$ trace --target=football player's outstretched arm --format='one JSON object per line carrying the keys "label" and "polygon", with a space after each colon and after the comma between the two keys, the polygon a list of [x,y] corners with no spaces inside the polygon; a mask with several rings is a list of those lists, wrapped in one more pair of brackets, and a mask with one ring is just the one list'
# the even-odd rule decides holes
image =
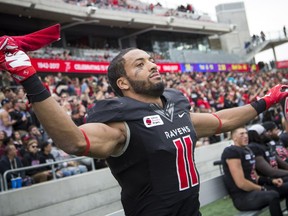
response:
{"label": "football player's outstretched arm", "polygon": [[226,132],[230,131],[240,126],[244,125],[255,118],[259,114],[264,111],[268,109],[273,105],[288,97],[288,90],[287,92],[288,85],[284,85],[278,84],[270,89],[265,96],[254,102],[250,104],[239,107],[221,110],[212,114],[204,113],[205,114],[199,113],[191,113],[191,118],[194,124],[195,128],[198,138],[208,136],[219,133]]}
{"label": "football player's outstretched arm", "polygon": [[240,107],[227,109],[216,112],[212,114],[210,113],[191,113],[191,118],[195,128],[198,138],[210,136],[214,134],[219,134],[219,133],[231,131],[231,130],[244,125],[248,122],[256,117],[257,113],[255,109],[250,105],[246,105]]}
{"label": "football player's outstretched arm", "polygon": [[[82,125],[78,128],[67,114],[52,97],[48,97],[46,100],[39,102],[32,103],[33,108],[36,115],[46,131],[53,140],[57,146],[69,154],[82,155],[86,152],[86,155],[99,158],[105,158],[112,154],[117,154],[126,138],[126,131],[124,123],[117,123],[108,125],[101,123],[89,123]],[[90,142],[89,150],[87,150],[87,146]],[[85,138],[84,132],[88,138]]]}
{"label": "football player's outstretched arm", "polygon": [[12,77],[23,86],[27,93],[27,97],[32,104],[34,112],[41,123],[56,145],[69,154],[82,155],[88,155],[92,157],[104,158],[112,154],[116,154],[121,148],[126,138],[126,131],[124,123],[118,123],[108,125],[97,123],[86,124],[78,128],[67,114],[51,96],[49,91],[45,88],[39,79],[34,68],[31,63],[30,59],[26,54],[26,53],[18,49],[11,38],[7,37],[2,41],[0,37],[0,67],[10,72]]}

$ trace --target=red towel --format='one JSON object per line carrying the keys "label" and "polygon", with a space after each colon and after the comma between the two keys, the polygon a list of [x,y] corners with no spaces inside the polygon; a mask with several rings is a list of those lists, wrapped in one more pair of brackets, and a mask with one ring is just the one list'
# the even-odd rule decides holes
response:
{"label": "red towel", "polygon": [[35,32],[26,35],[20,36],[12,36],[18,46],[19,49],[23,51],[33,51],[41,48],[50,44],[55,41],[60,40],[60,24],[56,24],[56,25],[51,26]]}

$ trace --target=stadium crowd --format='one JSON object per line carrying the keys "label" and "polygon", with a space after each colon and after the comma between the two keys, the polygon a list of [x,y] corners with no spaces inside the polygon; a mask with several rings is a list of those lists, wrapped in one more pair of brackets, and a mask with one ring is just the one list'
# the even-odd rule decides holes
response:
{"label": "stadium crowd", "polygon": [[[15,83],[6,71],[2,71],[0,78],[0,83],[2,91],[0,93],[1,109],[0,116],[0,157],[2,157],[0,164],[0,171],[2,174],[10,167],[6,165],[9,157],[13,161],[18,161],[13,168],[24,166],[30,166],[73,157],[58,149],[46,133],[37,119],[26,97],[23,88]],[[264,72],[262,71],[245,73],[226,72],[210,73],[177,73],[177,72],[162,74],[166,87],[180,89],[190,102],[192,112],[214,112],[218,110],[245,105],[256,99],[257,96],[263,96],[266,90],[278,83],[288,83],[288,75],[286,71],[275,71]],[[41,75],[42,82],[76,124],[79,125],[84,124],[86,111],[98,100],[115,97],[105,75],[93,75],[81,78],[69,76],[59,73],[56,75]],[[272,121],[277,125],[280,130],[288,130],[284,123],[281,111],[281,107],[275,106],[262,114],[250,124]],[[69,164],[62,164],[57,167],[57,177],[63,177],[87,171],[91,168],[89,164],[80,161]],[[25,179],[26,185],[51,180],[51,166],[44,169],[36,169],[31,172],[26,172],[22,178]],[[198,141],[197,146],[201,146],[218,142],[224,139],[230,139],[229,134],[222,134],[202,139]],[[99,164],[99,168],[106,167],[105,160],[94,160]],[[13,179],[13,175],[7,178]]]}
{"label": "stadium crowd", "polygon": [[[200,19],[203,21],[207,21],[211,22],[212,21],[210,16],[195,9],[192,4],[188,3],[185,5],[180,5],[175,8],[166,8],[162,6],[160,2],[154,3],[156,4],[150,3],[150,4],[144,1],[136,0],[98,0],[64,0],[64,2],[74,5],[88,7],[96,7],[102,9],[120,10],[135,13],[154,14],[164,16],[174,16],[179,18],[199,20]],[[157,11],[156,13],[156,9],[158,9]]]}
{"label": "stadium crowd", "polygon": [[[112,60],[120,51],[120,49],[112,48],[104,48],[106,44],[103,44],[103,48],[96,49],[88,46],[85,42],[81,44],[69,44],[69,47],[65,48],[47,47],[32,52],[28,52],[28,55],[32,58],[48,59],[63,60],[70,60],[85,61],[104,62],[108,62]],[[153,52],[151,54],[155,60],[159,62],[163,62],[172,61],[168,59],[167,59],[162,55],[159,53]]]}

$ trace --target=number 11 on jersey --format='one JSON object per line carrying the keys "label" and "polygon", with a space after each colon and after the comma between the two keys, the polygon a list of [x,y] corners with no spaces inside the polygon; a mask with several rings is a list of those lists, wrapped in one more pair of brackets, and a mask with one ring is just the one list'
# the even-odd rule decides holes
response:
{"label": "number 11 on jersey", "polygon": [[188,134],[188,136],[184,136],[184,137],[173,140],[173,142],[176,148],[176,166],[179,184],[179,189],[180,191],[185,190],[196,185],[198,185],[198,177],[195,166],[193,162],[193,143],[191,138]]}

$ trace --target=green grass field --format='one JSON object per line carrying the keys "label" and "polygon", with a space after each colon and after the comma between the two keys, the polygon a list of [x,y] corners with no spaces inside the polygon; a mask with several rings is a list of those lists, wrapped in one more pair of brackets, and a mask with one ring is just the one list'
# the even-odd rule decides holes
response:
{"label": "green grass field", "polygon": [[[228,195],[227,197],[220,199],[212,203],[202,207],[200,209],[202,216],[233,216],[237,215],[238,210],[234,208],[231,198]],[[270,214],[268,210],[258,215],[261,216],[269,216]]]}

